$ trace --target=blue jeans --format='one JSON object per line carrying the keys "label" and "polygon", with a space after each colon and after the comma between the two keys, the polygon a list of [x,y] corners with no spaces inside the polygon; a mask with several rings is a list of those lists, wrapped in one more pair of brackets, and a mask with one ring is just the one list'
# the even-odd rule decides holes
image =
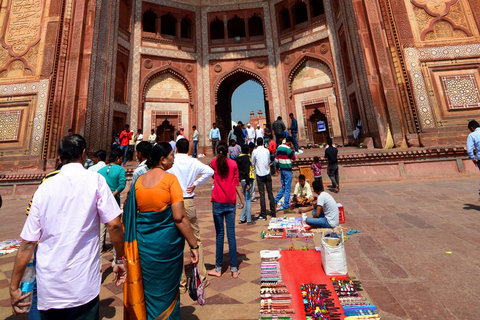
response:
{"label": "blue jeans", "polygon": [[292,178],[292,171],[284,170],[280,170],[281,178],[281,188],[275,198],[275,203],[277,203],[282,199],[280,198],[284,197],[284,209],[288,209],[290,206],[290,197]]}
{"label": "blue jeans", "polygon": [[298,132],[293,132],[291,133],[292,135],[294,145],[295,151],[298,152],[299,148],[298,149],[297,133]]}
{"label": "blue jeans", "polygon": [[312,212],[312,218],[306,217],[308,218],[304,221],[309,225],[314,227],[327,228],[331,228],[331,227],[328,222],[323,213],[320,213],[319,217],[317,218],[313,218],[316,212],[315,208]]}
{"label": "blue jeans", "polygon": [[[34,288],[32,294],[32,303],[31,308],[28,314],[29,316],[28,315],[29,320],[40,320],[40,313],[37,307],[38,300],[37,291],[37,283],[35,280]],[[36,256],[37,248],[35,248],[34,255],[33,263],[35,268],[36,268]]]}
{"label": "blue jeans", "polygon": [[212,209],[216,234],[216,256],[215,271],[221,272],[223,259],[224,239],[225,232],[224,219],[225,219],[229,249],[231,272],[237,272],[237,256],[235,232],[235,204],[229,204],[212,202]]}
{"label": "blue jeans", "polygon": [[193,153],[192,157],[195,158],[197,158],[197,150],[198,140],[194,140],[193,143]]}
{"label": "blue jeans", "polygon": [[[243,191],[244,199],[244,203],[245,201],[244,207],[241,212],[240,221],[245,221],[247,218],[247,222],[251,222],[252,211],[251,210],[251,195],[252,195],[251,191],[253,187],[253,183],[247,184],[246,181],[242,181],[241,184]],[[250,191],[247,191],[247,186],[250,185]]]}
{"label": "blue jeans", "polygon": [[127,155],[129,147],[128,145],[124,146],[121,146],[120,148],[124,153],[124,159],[123,164],[125,165],[127,161]]}

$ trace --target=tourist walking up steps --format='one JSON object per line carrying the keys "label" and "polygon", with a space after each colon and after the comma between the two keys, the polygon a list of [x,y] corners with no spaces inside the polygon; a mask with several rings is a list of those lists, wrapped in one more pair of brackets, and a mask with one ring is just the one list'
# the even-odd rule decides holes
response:
{"label": "tourist walking up steps", "polygon": [[129,130],[131,129],[130,128],[129,124],[126,124],[124,129],[121,133],[119,137],[120,143],[120,148],[124,153],[124,157],[123,164],[125,167],[127,160],[127,156],[129,148],[129,143],[133,136],[133,132]]}
{"label": "tourist walking up steps", "polygon": [[224,222],[225,220],[229,249],[231,277],[237,278],[239,274],[237,263],[237,257],[235,231],[235,221],[236,201],[238,196],[240,203],[239,208],[243,210],[244,204],[244,200],[242,191],[239,185],[239,175],[237,163],[233,160],[227,158],[227,145],[224,143],[220,143],[217,149],[218,153],[217,157],[212,160],[211,166],[214,171],[214,186],[211,199],[213,216],[216,233],[216,254],[215,269],[208,272],[209,275],[219,277],[221,276],[223,255],[225,228]]}
{"label": "tourist walking up steps", "polygon": [[280,146],[284,138],[284,132],[286,129],[286,127],[282,120],[282,116],[278,116],[276,121],[274,121],[272,125],[272,129],[276,137],[276,142],[277,146]]}
{"label": "tourist walking up steps", "polygon": [[128,259],[127,264],[128,276],[124,290],[124,319],[163,319],[180,320],[180,297],[179,286],[184,264],[184,249],[186,240],[190,248],[190,259],[193,264],[198,263],[198,245],[184,208],[184,202],[182,189],[175,175],[166,171],[172,167],[174,160],[173,151],[169,143],[161,142],[154,146],[147,161],[147,165],[150,171],[139,177],[129,194],[124,210],[123,220],[125,229],[125,248]]}
{"label": "tourist walking up steps", "polygon": [[327,138],[327,146],[325,150],[325,156],[328,160],[328,164],[327,171],[329,177],[332,182],[332,185],[335,190],[335,194],[339,192],[339,185],[338,162],[337,158],[338,154],[338,150],[333,144],[332,138],[328,137]]}
{"label": "tourist walking up steps", "polygon": [[[189,157],[187,154],[189,149],[189,141],[185,139],[181,139],[176,143],[177,152],[175,155],[175,160],[173,166],[167,172],[174,174],[177,178],[183,191],[183,200],[185,211],[190,222],[192,230],[197,242],[198,248],[198,255],[199,261],[197,263],[201,279],[205,289],[209,284],[207,277],[207,273],[204,262],[203,250],[203,246],[201,242],[199,224],[197,219],[195,203],[194,201],[195,195],[194,191],[196,187],[205,183],[213,176],[214,172],[210,166],[204,164],[197,159]],[[187,290],[187,278],[183,270],[180,285],[180,292],[184,294]]]}
{"label": "tourist walking up steps", "polygon": [[275,203],[278,204],[282,198],[284,198],[283,207],[284,213],[293,213],[294,209],[290,209],[290,197],[292,178],[292,160],[296,159],[293,143],[293,137],[287,137],[285,143],[280,145],[277,149],[275,160],[280,169],[281,181],[281,189],[277,194],[275,198]]}
{"label": "tourist walking up steps", "polygon": [[276,217],[275,206],[275,199],[273,195],[272,188],[272,180],[270,172],[270,154],[269,150],[264,147],[264,142],[262,138],[257,138],[257,148],[253,152],[251,156],[252,165],[253,165],[255,169],[256,177],[260,200],[260,205],[261,211],[259,217],[256,219],[261,221],[266,220],[267,213],[266,209],[265,194],[265,187],[268,195],[269,202],[270,214],[272,217]]}
{"label": "tourist walking up steps", "polygon": [[213,123],[213,128],[210,130],[209,139],[212,143],[212,147],[213,155],[216,156],[216,152],[217,148],[220,138],[220,132],[218,128],[216,127],[216,123]]}
{"label": "tourist walking up steps", "polygon": [[79,319],[94,320],[99,319],[99,296],[101,284],[100,261],[98,253],[100,223],[106,223],[117,254],[114,258],[117,262],[113,268],[114,280],[119,287],[124,284],[126,277],[124,250],[124,235],[119,216],[121,212],[104,178],[94,172],[85,170],[82,165],[85,161],[86,141],[81,135],[73,134],[62,138],[59,151],[63,166],[59,173],[42,183],[34,195],[30,211],[21,234],[22,241],[16,259],[10,285],[11,302],[14,314],[28,313],[20,308],[30,305],[21,302],[26,297],[22,295],[20,285],[21,279],[36,247],[38,247],[36,255],[36,278],[38,286],[38,307],[42,319]]}
{"label": "tourist walking up steps", "polygon": [[291,123],[290,130],[293,140],[295,151],[296,152],[298,153],[299,152],[298,141],[297,142],[298,125],[297,121],[294,117],[294,114],[290,112],[289,116],[291,120]]}

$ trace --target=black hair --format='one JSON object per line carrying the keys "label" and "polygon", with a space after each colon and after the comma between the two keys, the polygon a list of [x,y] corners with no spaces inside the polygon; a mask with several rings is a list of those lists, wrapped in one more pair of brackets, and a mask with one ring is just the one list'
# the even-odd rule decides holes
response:
{"label": "black hair", "polygon": [[194,126],[192,126],[193,129],[197,129],[196,128],[195,124]]}
{"label": "black hair", "polygon": [[180,139],[176,144],[176,146],[178,153],[184,153],[184,154],[188,153],[189,147],[189,141],[186,139]]}
{"label": "black hair", "polygon": [[169,138],[170,140],[174,140],[174,136],[172,134]]}
{"label": "black hair", "polygon": [[59,148],[59,153],[62,163],[67,164],[67,163],[78,162],[80,161],[83,153],[86,149],[86,141],[84,137],[78,134],[73,134],[64,137],[61,142]]}
{"label": "black hair", "polygon": [[317,156],[316,155],[313,159],[314,163],[318,163],[319,161],[319,157]]}
{"label": "black hair", "polygon": [[211,124],[214,126],[216,126],[216,123]]}
{"label": "black hair", "polygon": [[331,145],[332,147],[333,141],[331,137],[327,137],[327,143],[330,147]]}
{"label": "black hair", "polygon": [[294,116],[293,113],[291,113],[288,115],[293,117]]}
{"label": "black hair", "polygon": [[129,128],[130,127],[129,124],[125,124],[125,128]]}
{"label": "black hair", "polygon": [[151,143],[147,141],[142,141],[136,145],[136,151],[142,154],[143,158],[148,159],[152,150],[152,146],[153,147]]}
{"label": "black hair", "polygon": [[264,144],[264,142],[263,138],[258,138],[257,141],[257,146],[260,146]]}
{"label": "black hair", "polygon": [[290,142],[293,143],[293,137],[290,136],[286,138],[286,142]]}
{"label": "black hair", "polygon": [[241,146],[242,153],[244,154],[248,154],[249,152],[249,146],[245,144]]}
{"label": "black hair", "polygon": [[278,115],[277,120],[282,120],[282,118],[283,117],[279,116]]}
{"label": "black hair", "polygon": [[229,145],[231,145],[234,141],[235,143],[237,142],[233,139],[229,140]]}
{"label": "black hair", "polygon": [[142,129],[138,129],[137,131],[138,133],[142,133]]}
{"label": "black hair", "polygon": [[97,151],[94,155],[94,157],[96,157],[100,159],[100,161],[105,161],[107,156],[107,154],[106,150],[101,149]]}
{"label": "black hair", "polygon": [[472,128],[474,130],[479,127],[480,127],[480,124],[475,120],[471,120],[468,124],[468,128]]}
{"label": "black hair", "polygon": [[317,192],[318,193],[324,191],[324,187],[322,182],[318,181],[314,181],[312,184],[312,186],[313,190]]}
{"label": "black hair", "polygon": [[222,176],[226,176],[229,172],[229,168],[228,163],[226,158],[227,150],[228,150],[227,145],[225,142],[220,142],[217,147],[217,158],[216,156],[217,161],[216,163],[217,169],[221,177]]}
{"label": "black hair", "polygon": [[251,141],[248,145],[249,149],[255,149],[255,144],[252,142]]}
{"label": "black hair", "polygon": [[73,129],[71,128],[67,130],[69,131],[67,132],[73,132]]}
{"label": "black hair", "polygon": [[109,159],[109,163],[111,163],[115,162],[117,158],[122,157],[124,156],[124,152],[121,149],[117,148],[111,151]]}
{"label": "black hair", "polygon": [[151,169],[159,164],[162,157],[167,157],[172,151],[173,150],[171,145],[167,142],[160,142],[153,147],[149,157],[146,163],[147,167]]}
{"label": "black hair", "polygon": [[151,129],[151,132],[155,132],[155,130],[153,129]]}
{"label": "black hair", "polygon": [[301,180],[305,180],[306,179],[305,175],[301,174],[301,176],[300,174],[298,179]]}

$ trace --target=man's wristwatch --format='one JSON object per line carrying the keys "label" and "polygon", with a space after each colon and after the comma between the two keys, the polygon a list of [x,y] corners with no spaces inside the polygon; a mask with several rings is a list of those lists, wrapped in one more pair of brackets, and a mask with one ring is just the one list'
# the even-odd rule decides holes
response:
{"label": "man's wristwatch", "polygon": [[114,258],[115,262],[115,264],[124,264],[126,260],[126,259],[125,255],[123,256],[119,259],[117,259],[117,257]]}

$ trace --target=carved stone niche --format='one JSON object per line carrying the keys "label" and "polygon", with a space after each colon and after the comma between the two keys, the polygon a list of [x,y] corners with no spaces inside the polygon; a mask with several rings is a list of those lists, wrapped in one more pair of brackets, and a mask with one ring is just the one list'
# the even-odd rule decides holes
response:
{"label": "carved stone niche", "polygon": [[418,45],[449,42],[450,43],[467,42],[478,41],[480,38],[478,29],[468,0],[404,0],[405,2],[416,44]]}

